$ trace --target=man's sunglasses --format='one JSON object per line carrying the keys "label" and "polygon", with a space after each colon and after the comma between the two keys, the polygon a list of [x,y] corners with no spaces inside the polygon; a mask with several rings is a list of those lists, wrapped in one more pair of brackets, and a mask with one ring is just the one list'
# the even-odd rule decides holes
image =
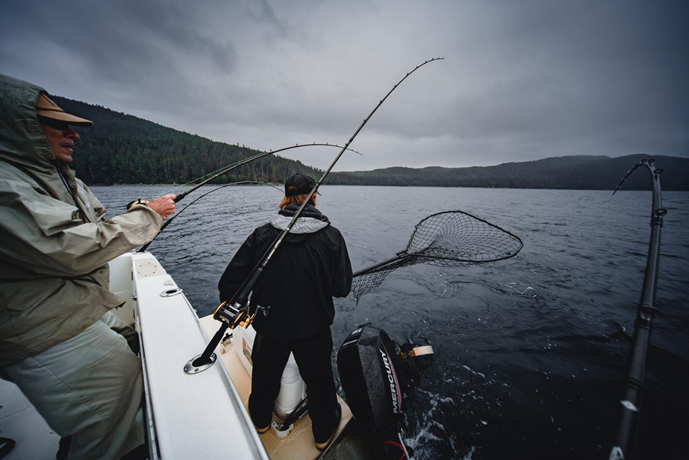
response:
{"label": "man's sunglasses", "polygon": [[70,124],[66,122],[45,117],[38,115],[40,123],[47,125],[54,129],[59,130],[64,130],[69,129]]}

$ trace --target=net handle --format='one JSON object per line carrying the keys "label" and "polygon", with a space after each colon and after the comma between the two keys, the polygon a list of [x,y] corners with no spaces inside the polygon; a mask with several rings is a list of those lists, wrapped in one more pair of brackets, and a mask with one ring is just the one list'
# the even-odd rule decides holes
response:
{"label": "net handle", "polygon": [[353,277],[356,277],[362,275],[374,270],[402,259],[410,255],[405,252],[399,252],[396,256],[384,261],[365,268],[358,271],[353,274]]}

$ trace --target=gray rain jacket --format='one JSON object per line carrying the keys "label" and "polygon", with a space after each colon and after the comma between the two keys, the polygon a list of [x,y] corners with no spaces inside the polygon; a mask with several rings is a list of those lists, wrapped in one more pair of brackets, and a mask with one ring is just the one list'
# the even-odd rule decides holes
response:
{"label": "gray rain jacket", "polygon": [[[39,353],[78,334],[97,321],[109,310],[122,305],[125,301],[110,293],[108,261],[153,239],[163,221],[157,213],[143,205],[136,206],[126,214],[106,220],[103,205],[65,164],[56,163],[38,120],[35,106],[39,93],[46,93],[42,88],[0,74],[0,366],[16,362]],[[71,192],[58,174],[58,167],[66,179],[76,185]]]}

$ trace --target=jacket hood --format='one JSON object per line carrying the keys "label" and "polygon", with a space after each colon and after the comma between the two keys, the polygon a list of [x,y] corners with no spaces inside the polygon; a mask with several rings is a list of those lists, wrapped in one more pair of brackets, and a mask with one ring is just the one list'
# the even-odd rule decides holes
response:
{"label": "jacket hood", "polygon": [[[290,231],[291,234],[309,234],[314,233],[330,225],[328,218],[311,205],[307,205],[299,217]],[[274,227],[280,230],[285,230],[298,209],[300,205],[294,204],[288,205],[271,218],[270,224]]]}
{"label": "jacket hood", "polygon": [[22,169],[49,173],[55,171],[55,160],[38,120],[36,109],[36,102],[41,93],[48,94],[44,89],[33,84],[0,74],[0,148],[0,160],[11,164]]}

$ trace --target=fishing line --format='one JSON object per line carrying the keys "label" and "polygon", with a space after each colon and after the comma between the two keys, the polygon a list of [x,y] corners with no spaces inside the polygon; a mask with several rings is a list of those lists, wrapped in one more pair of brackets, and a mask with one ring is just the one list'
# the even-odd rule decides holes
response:
{"label": "fishing line", "polygon": [[402,182],[406,185],[410,187],[411,187],[411,185],[398,176],[393,173],[386,168],[385,171]]}
{"label": "fishing line", "polygon": [[468,111],[475,124],[475,126],[479,126],[472,107],[462,89],[450,67],[447,61],[445,64],[452,78],[456,84],[461,95],[466,105],[469,110]]}
{"label": "fishing line", "polygon": [[586,248],[594,229],[600,221],[605,214],[609,205],[615,194],[616,190],[615,190],[605,204],[604,208],[595,220],[587,235],[587,236],[582,246],[582,250]]}
{"label": "fishing line", "polygon": [[[635,164],[626,174],[621,180],[615,188],[612,194],[608,200],[603,210],[595,220],[594,225],[598,223],[605,214],[610,203],[616,193],[621,187],[626,180],[637,168],[645,165],[649,166],[653,165],[655,161],[654,159],[646,160],[645,159],[640,162]],[[585,249],[591,236],[594,228],[591,228],[583,245],[581,249]],[[660,175],[663,171],[662,169],[658,169],[659,173]],[[654,169],[655,172],[655,166]]]}

